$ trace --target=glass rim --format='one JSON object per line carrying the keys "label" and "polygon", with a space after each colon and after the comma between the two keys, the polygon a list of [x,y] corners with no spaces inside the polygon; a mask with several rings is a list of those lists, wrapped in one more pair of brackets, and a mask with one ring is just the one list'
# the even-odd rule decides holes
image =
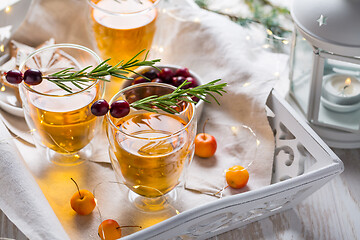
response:
{"label": "glass rim", "polygon": [[[111,119],[110,116],[110,110],[106,115],[106,119],[109,123],[110,121],[111,128],[115,129],[123,134],[127,136],[135,139],[146,140],[157,140],[170,138],[178,135],[182,132],[185,131],[194,120],[195,118],[195,104],[193,103],[187,102],[188,104],[184,111],[191,105],[192,109],[192,114],[191,118],[187,123],[187,124],[177,131],[168,135],[161,137],[150,137],[152,138],[144,137],[140,137],[129,134],[123,131],[117,127]],[[169,88],[174,90],[177,88],[173,86],[168,84],[162,83],[155,83],[151,82],[149,83],[143,83],[129,86],[120,90],[119,92],[112,97],[109,103],[110,106],[120,95],[121,95],[126,91],[136,88],[146,86],[156,86]]]}
{"label": "glass rim", "polygon": [[[26,57],[26,58],[19,66],[19,70],[22,71],[24,67],[26,62],[37,54],[47,50],[52,49],[64,48],[84,50],[84,51],[89,53],[90,54],[97,60],[98,64],[101,63],[102,59],[92,50],[88,48],[81,45],[68,43],[63,43],[61,44],[54,44],[42,47],[34,51]],[[71,93],[64,94],[58,95],[49,94],[40,92],[32,88],[27,84],[23,81],[21,82],[21,86],[26,87],[24,88],[28,90],[39,95],[45,96],[48,97],[66,97],[78,94],[83,92],[95,86],[101,80],[97,79],[91,84],[87,87],[75,92]]]}
{"label": "glass rim", "polygon": [[[125,13],[127,12],[118,12],[105,9],[98,6],[92,1],[94,0],[87,0],[88,4],[93,8],[91,9],[96,9],[105,13],[116,16],[121,16],[132,15],[141,14],[149,11],[156,7],[156,5],[162,0],[156,0],[150,7],[137,11],[131,12]],[[140,0],[139,0],[137,1],[142,1]]]}

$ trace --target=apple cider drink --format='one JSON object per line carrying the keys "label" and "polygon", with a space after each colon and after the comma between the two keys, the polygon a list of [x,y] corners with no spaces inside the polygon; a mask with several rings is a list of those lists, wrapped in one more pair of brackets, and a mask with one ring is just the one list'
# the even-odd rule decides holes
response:
{"label": "apple cider drink", "polygon": [[[84,94],[71,96],[54,101],[51,97],[45,97],[45,96],[32,99],[32,104],[29,105],[30,112],[30,116],[38,133],[41,137],[41,142],[47,147],[59,153],[73,153],[79,151],[91,141],[95,134],[96,118],[94,115],[90,114],[90,107],[93,102],[98,99],[98,92],[96,87],[84,92]],[[59,89],[54,89],[51,94],[59,95],[66,94],[65,90]]]}
{"label": "apple cider drink", "polygon": [[157,15],[157,11],[152,0],[139,0],[121,0],[117,1],[111,0],[101,0],[99,1],[90,1],[93,8],[91,12],[92,26],[97,45],[103,59],[111,58],[110,64],[115,64],[122,60],[126,61],[130,59],[139,52],[144,49],[150,49],[155,31],[156,27],[155,22]]}
{"label": "apple cider drink", "polygon": [[122,133],[116,135],[115,155],[118,160],[122,174],[126,181],[126,185],[138,194],[148,197],[155,197],[165,194],[171,190],[177,185],[185,163],[188,154],[190,141],[187,141],[188,136],[186,131],[174,137],[167,137],[179,131],[186,126],[186,122],[179,117],[167,114],[162,114],[146,112],[127,116],[120,120],[117,124],[118,128],[125,133],[133,136],[135,138],[130,138],[122,137]]}
{"label": "apple cider drink", "polygon": [[[92,27],[94,39],[96,40],[98,50],[103,59],[110,59],[109,64],[114,65],[121,61],[126,62],[144,49],[151,50],[152,43],[156,28],[157,10],[155,7],[158,1],[144,0],[88,0],[91,7],[90,14],[90,20]],[[111,83],[106,83],[105,97],[108,101],[119,91],[123,82],[122,79],[112,78]],[[139,60],[145,58],[146,50],[138,56]]]}
{"label": "apple cider drink", "polygon": [[[179,113],[171,114],[164,112],[159,109],[155,112],[131,108],[129,114],[122,118],[115,118],[107,114],[108,125],[107,130],[108,137],[110,144],[110,155],[114,170],[128,188],[134,192],[146,198],[155,198],[166,194],[176,187],[181,180],[182,174],[193,157],[194,149],[194,140],[196,129],[196,121],[194,117],[194,105],[191,103],[184,103],[179,109]],[[166,84],[148,83],[131,86],[121,91],[111,101],[126,100],[132,102],[154,94],[160,96],[173,91],[174,87]]]}
{"label": "apple cider drink", "polygon": [[92,148],[90,143],[102,121],[91,113],[91,104],[103,96],[104,90],[104,82],[96,79],[84,78],[77,82],[70,80],[64,80],[64,82],[56,82],[50,75],[62,73],[68,69],[75,71],[79,71],[86,68],[90,71],[102,61],[93,51],[83,46],[72,44],[54,44],[39,49],[30,54],[25,61],[21,64],[20,68],[24,73],[24,81],[19,86],[19,90],[23,105],[25,118],[34,135],[35,144],[50,161],[60,165],[75,165],[80,163],[92,156]]}

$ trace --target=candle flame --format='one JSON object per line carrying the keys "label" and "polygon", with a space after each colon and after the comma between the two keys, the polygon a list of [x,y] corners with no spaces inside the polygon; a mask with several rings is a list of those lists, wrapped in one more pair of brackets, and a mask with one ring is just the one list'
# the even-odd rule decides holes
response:
{"label": "candle flame", "polygon": [[349,78],[348,77],[345,81],[345,85],[347,85],[347,86],[351,84],[351,79]]}

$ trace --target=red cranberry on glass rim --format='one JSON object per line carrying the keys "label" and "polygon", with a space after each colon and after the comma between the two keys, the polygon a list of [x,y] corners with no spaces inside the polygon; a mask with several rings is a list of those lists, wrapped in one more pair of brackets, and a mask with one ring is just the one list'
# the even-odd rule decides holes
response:
{"label": "red cranberry on glass rim", "polygon": [[129,114],[130,110],[130,107],[128,102],[123,100],[120,100],[113,102],[110,107],[110,114],[115,118],[120,118],[125,116]]}
{"label": "red cranberry on glass rim", "polygon": [[109,109],[109,105],[106,100],[102,99],[101,99],[94,102],[91,107],[91,113],[96,116],[102,116],[106,114],[109,110],[110,108],[110,115],[115,118],[121,118],[129,114],[130,110],[130,106],[128,102],[124,100],[120,100],[113,102]]}
{"label": "red cranberry on glass rim", "polygon": [[6,79],[9,83],[14,84],[18,84],[22,82],[23,78],[23,74],[18,70],[11,70],[6,73]]}
{"label": "red cranberry on glass rim", "polygon": [[24,76],[24,82],[29,85],[37,85],[41,83],[42,81],[42,74],[39,70],[35,69],[29,69],[25,71]]}
{"label": "red cranberry on glass rim", "polygon": [[96,116],[101,116],[105,115],[108,111],[109,109],[109,105],[106,100],[102,99],[100,99],[93,103],[91,107],[91,113]]}
{"label": "red cranberry on glass rim", "polygon": [[37,85],[41,83],[42,81],[42,74],[39,70],[35,69],[29,69],[25,71],[24,75],[18,70],[11,70],[6,73],[6,79],[9,83],[14,84],[18,84],[22,82],[23,79],[25,83],[29,85]]}

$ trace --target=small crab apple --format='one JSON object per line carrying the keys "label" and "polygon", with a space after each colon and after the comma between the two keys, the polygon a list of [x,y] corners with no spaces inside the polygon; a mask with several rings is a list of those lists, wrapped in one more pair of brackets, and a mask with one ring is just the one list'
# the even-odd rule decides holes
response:
{"label": "small crab apple", "polygon": [[207,158],[212,156],[215,154],[217,147],[217,143],[215,137],[209,134],[205,133],[200,133],[196,135],[195,142],[195,155],[196,155],[203,158]]}
{"label": "small crab apple", "polygon": [[205,126],[207,122],[207,121],[204,123],[203,132],[196,135],[195,140],[195,155],[196,155],[203,158],[207,158],[212,156],[215,154],[217,147],[217,143],[215,137],[209,134],[205,133]]}
{"label": "small crab apple", "polygon": [[141,228],[141,226],[120,226],[117,221],[116,221],[112,219],[109,219],[105,220],[99,225],[98,232],[99,237],[103,240],[115,240],[121,238],[122,235],[121,228],[130,227],[136,227]]}
{"label": "small crab apple", "polygon": [[78,185],[72,177],[71,179],[75,184],[77,188],[78,191],[73,195],[70,201],[70,206],[71,204],[72,209],[80,215],[87,215],[91,213],[95,207],[96,205],[95,197],[94,196],[90,191],[82,189],[81,191],[78,186]]}
{"label": "small crab apple", "polygon": [[121,228],[117,221],[110,219],[106,219],[108,220],[105,220],[99,225],[98,232],[99,237],[103,240],[114,240],[120,238],[121,238]]}
{"label": "small crab apple", "polygon": [[228,184],[231,188],[238,189],[245,187],[249,179],[249,172],[243,167],[239,165],[235,165],[235,166],[229,168],[226,172],[226,173],[225,177]]}

